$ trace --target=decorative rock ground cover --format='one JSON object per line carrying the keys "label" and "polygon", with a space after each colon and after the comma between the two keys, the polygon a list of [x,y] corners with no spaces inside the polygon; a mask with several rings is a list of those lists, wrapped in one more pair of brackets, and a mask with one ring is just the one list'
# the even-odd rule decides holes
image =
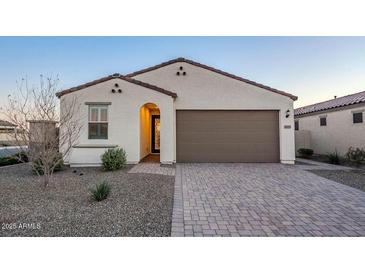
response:
{"label": "decorative rock ground cover", "polygon": [[[137,173],[128,173],[129,168],[113,172],[104,172],[97,168],[80,168],[74,169],[68,168],[63,171],[54,174],[54,179],[48,189],[44,190],[37,176],[31,173],[29,166],[25,165],[16,165],[0,169],[0,236],[170,236],[174,186],[174,177],[162,175]],[[90,197],[89,189],[97,183],[105,179],[111,184],[111,194],[106,200],[99,202],[93,202]]]}

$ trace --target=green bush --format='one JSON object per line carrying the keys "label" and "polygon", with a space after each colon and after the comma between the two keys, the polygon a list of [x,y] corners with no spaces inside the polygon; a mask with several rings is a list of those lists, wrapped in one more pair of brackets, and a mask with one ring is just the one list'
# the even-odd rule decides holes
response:
{"label": "green bush", "polygon": [[310,158],[313,154],[313,150],[311,149],[305,148],[301,148],[299,149],[298,150],[299,156],[305,158]]}
{"label": "green bush", "polygon": [[110,185],[105,181],[104,181],[101,183],[96,185],[94,188],[90,189],[91,193],[91,196],[94,201],[101,201],[107,198],[110,193],[111,189]]}
{"label": "green bush", "polygon": [[28,155],[24,152],[20,152],[16,153],[13,157],[16,157],[14,158],[19,159],[20,162],[28,162]]}
{"label": "green bush", "polygon": [[[62,170],[64,166],[63,158],[61,153],[58,153],[54,158],[53,162],[51,163],[50,164],[50,168],[57,162],[58,162],[54,168],[53,172],[56,172]],[[33,160],[33,172],[37,174],[42,175],[44,174],[44,165],[41,158],[40,158]]]}
{"label": "green bush", "polygon": [[101,156],[102,164],[104,169],[110,171],[119,169],[123,167],[126,163],[126,152],[121,148],[115,148],[113,149],[109,149]]}
{"label": "green bush", "polygon": [[1,157],[0,160],[0,166],[4,166],[16,164],[20,163],[18,159],[14,157]]}
{"label": "green bush", "polygon": [[0,166],[3,166],[12,165],[24,162],[28,162],[28,158],[26,154],[23,152],[19,152],[14,155],[5,157],[1,157],[0,160]]}
{"label": "green bush", "polygon": [[334,151],[336,152],[330,153],[327,155],[329,163],[332,164],[339,165],[340,163],[340,157],[337,152],[338,151]]}
{"label": "green bush", "polygon": [[349,161],[350,162],[356,165],[360,165],[365,163],[365,150],[363,149],[350,147],[348,150],[348,153],[347,151],[346,156]]}

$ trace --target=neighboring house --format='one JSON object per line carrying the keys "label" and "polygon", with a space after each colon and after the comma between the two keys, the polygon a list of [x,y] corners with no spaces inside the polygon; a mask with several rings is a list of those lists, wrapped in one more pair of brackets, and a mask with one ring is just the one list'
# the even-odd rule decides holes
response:
{"label": "neighboring house", "polygon": [[0,120],[0,146],[3,145],[10,145],[15,139],[16,129],[16,125],[4,120]]}
{"label": "neighboring house", "polygon": [[[295,109],[295,129],[299,131],[296,134],[296,141],[301,142],[305,138],[301,138],[302,133],[306,134],[310,139],[308,148],[312,148],[316,154],[326,154],[336,151],[341,154],[345,154],[350,146],[354,147],[365,148],[365,123],[364,119],[365,103],[365,91],[307,106]],[[296,144],[298,149],[301,145]]]}
{"label": "neighboring house", "polygon": [[136,163],[150,154],[160,154],[160,163],[169,164],[177,162],[277,162],[293,164],[295,159],[293,102],[297,97],[288,93],[271,88],[184,58],[179,58],[124,76],[116,74],[87,83],[58,93],[61,103],[61,111],[66,102],[74,98],[80,102],[80,117],[85,126],[82,131],[77,145],[74,146],[70,155],[65,161],[73,166],[100,165],[100,155],[109,147],[121,147],[126,150],[128,163]]}

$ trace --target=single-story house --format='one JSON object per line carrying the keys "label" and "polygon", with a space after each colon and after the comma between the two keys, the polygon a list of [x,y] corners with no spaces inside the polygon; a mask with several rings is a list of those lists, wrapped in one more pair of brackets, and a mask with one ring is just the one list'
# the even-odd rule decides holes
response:
{"label": "single-story house", "polygon": [[65,161],[73,166],[84,166],[101,165],[100,155],[108,148],[119,147],[126,149],[128,163],[137,163],[150,154],[159,155],[161,164],[172,164],[178,162],[277,162],[293,164],[295,159],[294,132],[294,116],[293,101],[298,98],[293,95],[240,77],[185,58],[178,58],[126,75],[115,74],[75,87],[56,93],[60,100],[61,111],[67,100],[76,100],[80,103],[79,114],[84,125],[78,141]]}
{"label": "single-story house", "polygon": [[[350,146],[361,148],[365,148],[365,125],[364,121],[365,101],[365,91],[337,98],[323,102],[295,109],[295,113],[296,147],[299,148],[305,146],[314,150],[314,153],[321,154],[328,154],[336,151],[342,155],[346,153]],[[308,145],[302,145],[305,141]],[[303,138],[303,135],[308,136]],[[310,139],[307,141],[303,140]]]}

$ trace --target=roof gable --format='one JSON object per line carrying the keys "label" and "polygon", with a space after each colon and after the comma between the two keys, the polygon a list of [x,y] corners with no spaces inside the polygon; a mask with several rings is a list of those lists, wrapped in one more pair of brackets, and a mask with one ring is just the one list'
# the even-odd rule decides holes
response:
{"label": "roof gable", "polygon": [[141,81],[121,75],[116,73],[117,74],[110,75],[81,85],[61,91],[55,94],[59,98],[64,95],[83,89],[103,82],[108,81],[112,79],[121,79],[131,83],[134,84],[142,86],[146,88],[154,90],[172,97],[175,98],[177,97],[177,94],[173,92]]}
{"label": "roof gable", "polygon": [[341,107],[357,104],[361,103],[365,103],[365,91],[362,91],[357,93],[345,96],[314,104],[302,107],[295,109],[295,116],[298,116],[313,113]]}
{"label": "roof gable", "polygon": [[243,78],[215,68],[184,58],[178,58],[162,63],[161,64],[144,69],[125,75],[128,77],[133,77],[151,71],[179,62],[184,62],[189,64],[195,66],[214,72],[225,76],[236,80],[241,81],[266,90],[291,98],[293,100],[297,100],[297,96],[295,96],[286,92],[272,88],[268,86]]}

